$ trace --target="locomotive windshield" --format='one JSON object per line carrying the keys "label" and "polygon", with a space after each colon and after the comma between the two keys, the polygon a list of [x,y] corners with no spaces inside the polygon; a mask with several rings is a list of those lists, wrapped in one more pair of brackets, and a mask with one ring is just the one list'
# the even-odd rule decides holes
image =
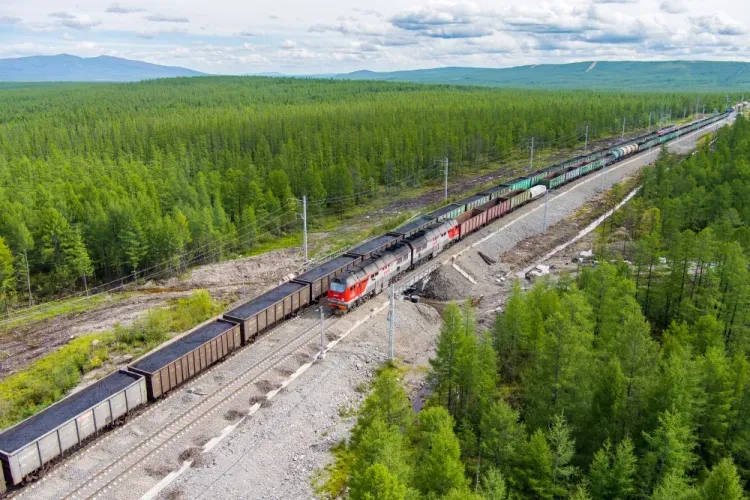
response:
{"label": "locomotive windshield", "polygon": [[337,282],[335,281],[330,284],[330,290],[331,290],[338,293],[344,292],[346,289],[346,285],[343,283]]}

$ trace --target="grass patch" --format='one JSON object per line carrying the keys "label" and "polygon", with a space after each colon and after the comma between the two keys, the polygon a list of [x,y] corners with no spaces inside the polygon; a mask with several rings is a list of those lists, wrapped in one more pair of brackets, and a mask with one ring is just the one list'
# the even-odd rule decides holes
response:
{"label": "grass patch", "polygon": [[115,354],[138,356],[152,349],[175,334],[187,330],[213,316],[223,308],[225,304],[214,302],[206,290],[199,290],[186,298],[176,300],[169,308],[152,310],[128,327],[117,325],[110,331],[78,337],[54,352],[38,360],[23,370],[0,381],[0,427],[8,427],[38,412],[62,398],[69,391],[78,385],[85,374],[104,365]]}
{"label": "grass patch", "polygon": [[350,475],[356,458],[353,452],[349,450],[345,440],[341,440],[331,451],[335,459],[325,467],[323,471],[317,471],[312,478],[312,486],[315,493],[318,498],[334,499],[340,497],[344,492],[348,484],[348,479]]}

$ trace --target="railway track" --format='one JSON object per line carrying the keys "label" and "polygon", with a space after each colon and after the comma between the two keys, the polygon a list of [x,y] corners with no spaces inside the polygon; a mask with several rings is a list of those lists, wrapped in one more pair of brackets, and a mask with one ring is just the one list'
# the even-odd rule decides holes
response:
{"label": "railway track", "polygon": [[[71,489],[65,487],[58,494],[67,498],[102,498],[147,462],[157,457],[194,427],[252,390],[254,384],[272,369],[280,365],[307,343],[317,338],[320,334],[317,314],[311,314],[316,308],[308,309],[300,318],[306,323],[301,327],[284,328],[293,325],[294,321],[284,323],[262,337],[261,341],[271,341],[271,335],[278,335],[273,340],[282,344],[274,347],[267,353],[250,350],[241,351],[220,364],[210,369],[183,386],[182,393],[191,389],[230,363],[236,363],[239,357],[246,361],[248,357],[262,356],[248,368],[241,371],[213,393],[176,415],[170,414],[167,426],[146,434],[135,432],[136,436],[126,434],[138,424],[145,423],[147,428],[153,428],[148,421],[167,401],[174,401],[176,394],[149,407],[124,426],[110,433],[86,451],[102,450],[105,444],[123,438],[115,444],[127,446],[126,450],[116,453],[103,450],[113,456],[105,458],[95,471],[86,471],[88,478]],[[35,496],[35,489],[56,474],[54,470],[49,476],[14,496],[20,498]],[[424,276],[445,262],[434,262],[412,271]],[[345,317],[338,317],[326,325],[326,330],[338,323]],[[60,469],[77,456],[84,455],[77,453],[60,465]],[[411,273],[398,280],[403,287]],[[700,132],[696,131],[681,138],[685,138]],[[327,317],[332,317],[329,311]]]}
{"label": "railway track", "polygon": [[[295,329],[296,335],[273,351],[265,356],[261,360],[231,381],[219,391],[208,397],[191,410],[177,419],[169,426],[158,432],[125,454],[117,458],[116,462],[65,497],[70,499],[89,498],[98,498],[149,460],[155,458],[164,449],[194,426],[234,401],[251,390],[254,383],[259,381],[266,373],[280,364],[291,356],[297,353],[299,349],[320,335],[319,324],[315,322],[301,333]],[[342,318],[336,318],[332,324],[336,324]],[[332,317],[329,311],[327,318]]]}
{"label": "railway track", "polygon": [[[259,360],[256,364],[240,374],[221,389],[175,420],[167,427],[145,438],[142,442],[116,458],[110,465],[63,497],[69,499],[106,498],[108,493],[150,460],[157,458],[166,448],[207,418],[224,409],[225,405],[231,404],[253,390],[253,384],[261,380],[264,375],[296,353],[309,342],[317,340],[320,336],[319,317],[315,313],[312,325],[294,329],[289,340]],[[397,289],[401,290],[432,273],[440,266],[440,262],[434,261],[426,265],[416,268],[402,276],[394,285]],[[348,317],[335,315],[332,311],[325,309],[324,319],[329,320],[325,325],[325,332]],[[350,331],[362,324],[361,320],[354,323]],[[210,369],[201,376],[210,375],[214,369]],[[318,312],[317,307],[307,311]]]}
{"label": "railway track", "polygon": [[[213,393],[172,420],[170,424],[146,435],[139,435],[135,444],[111,459],[107,457],[106,464],[83,483],[76,485],[70,492],[60,492],[62,497],[71,499],[98,498],[132,474],[137,468],[160,455],[163,451],[195,426],[245,396],[247,402],[255,384],[272,370],[296,354],[306,345],[320,336],[319,316],[310,312],[317,312],[316,308],[307,311],[308,317],[297,317],[305,321],[305,325],[286,329],[279,340],[272,338],[285,324],[263,336],[262,341],[269,342],[275,340],[280,343],[246,369],[234,377]],[[222,363],[208,370],[173,394],[135,417],[124,426],[114,430],[93,446],[81,451],[89,452],[103,449],[106,444],[116,440],[124,441],[131,437],[122,434],[139,434],[132,430],[140,423],[149,429],[149,419],[167,402],[179,394],[193,390],[207,377],[215,374],[216,370],[230,362],[242,361],[243,351]],[[83,458],[78,453],[61,464],[46,477],[13,496],[18,499],[35,497],[36,489],[48,481],[55,479],[58,471],[72,460]],[[327,330],[339,323],[344,317],[336,317],[326,310],[325,317]]]}

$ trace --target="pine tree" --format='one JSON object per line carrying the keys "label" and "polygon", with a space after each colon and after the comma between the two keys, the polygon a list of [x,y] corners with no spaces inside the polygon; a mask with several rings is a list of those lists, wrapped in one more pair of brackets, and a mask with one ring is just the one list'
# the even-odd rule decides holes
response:
{"label": "pine tree", "polygon": [[701,497],[706,500],[720,499],[727,500],[741,500],[745,498],[739,476],[731,458],[723,458],[717,465],[712,468],[710,473],[704,482],[700,489]]}
{"label": "pine tree", "polygon": [[483,415],[480,428],[481,438],[481,454],[483,462],[495,468],[502,473],[514,488],[518,486],[518,468],[522,459],[526,445],[525,440],[525,431],[518,412],[514,410],[502,399],[492,404]]}
{"label": "pine tree", "polygon": [[643,486],[652,488],[666,478],[672,475],[681,477],[691,470],[695,462],[695,456],[693,452],[695,445],[694,437],[689,426],[685,421],[685,417],[676,411],[668,411],[659,415],[659,427],[651,434],[643,434],[649,448],[642,461],[642,476],[644,480]]}
{"label": "pine tree", "polygon": [[373,382],[371,394],[365,400],[360,411],[356,426],[351,439],[354,446],[358,445],[361,439],[361,433],[363,429],[367,429],[374,421],[379,420],[389,427],[405,432],[411,427],[412,414],[411,405],[401,384],[396,370],[392,368],[385,368],[377,376]]}
{"label": "pine tree", "polygon": [[577,468],[570,464],[575,454],[575,440],[571,437],[571,433],[567,423],[562,415],[556,415],[553,419],[547,434],[547,438],[550,449],[552,461],[552,480],[555,496],[566,496],[573,478],[578,472]]}
{"label": "pine tree", "polygon": [[444,495],[453,489],[462,490],[466,488],[468,482],[464,476],[464,468],[460,458],[460,449],[459,442],[453,431],[453,420],[446,410],[442,408],[434,407],[423,410],[419,416],[419,421],[416,431],[416,440],[418,452],[415,469],[415,483],[420,491],[426,494]]}
{"label": "pine tree", "polygon": [[634,481],[637,470],[637,460],[634,454],[634,448],[632,442],[626,438],[613,451],[609,441],[605,442],[601,449],[597,451],[591,464],[587,481],[588,489],[594,499],[601,499],[624,500],[631,497],[635,491]]}
{"label": "pine tree", "polygon": [[0,237],[0,304],[6,311],[9,309],[14,292],[16,283],[16,276],[14,264],[14,259],[10,249],[5,243],[4,239]]}
{"label": "pine tree", "polygon": [[480,491],[483,498],[487,500],[506,500],[509,496],[505,480],[501,472],[495,468],[491,468],[486,471],[482,477]]}

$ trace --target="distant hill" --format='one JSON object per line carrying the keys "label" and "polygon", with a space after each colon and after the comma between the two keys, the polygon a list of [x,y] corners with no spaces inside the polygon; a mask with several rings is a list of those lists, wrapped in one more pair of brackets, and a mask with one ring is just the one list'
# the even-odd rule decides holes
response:
{"label": "distant hill", "polygon": [[89,82],[104,81],[116,82],[135,81],[158,78],[189,76],[201,76],[203,73],[180,67],[165,66],[108,56],[102,56],[90,58],[83,58],[65,54],[51,56],[37,56],[7,59],[0,59],[0,82],[18,82],[85,81]]}
{"label": "distant hill", "polygon": [[747,90],[750,95],[750,63],[739,62],[688,61],[640,62],[596,62],[591,61],[567,64],[546,64],[497,69],[487,68],[451,67],[421,70],[386,72],[358,71],[352,73],[336,75],[336,79],[398,81],[421,83],[441,83],[528,88],[582,89],[627,89],[631,90],[740,91]]}

